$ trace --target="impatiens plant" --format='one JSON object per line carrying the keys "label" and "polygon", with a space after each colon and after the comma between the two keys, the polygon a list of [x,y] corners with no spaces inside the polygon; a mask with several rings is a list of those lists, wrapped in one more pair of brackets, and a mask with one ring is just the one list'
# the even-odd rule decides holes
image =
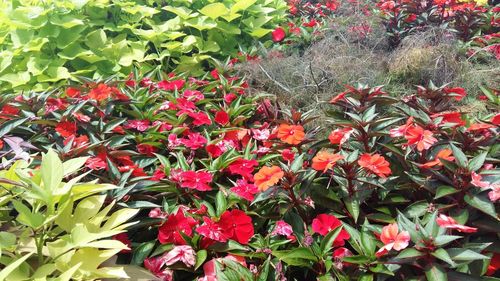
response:
{"label": "impatiens plant", "polygon": [[[0,275],[0,280],[93,280],[105,278],[128,278],[127,272],[121,267],[106,265],[107,261],[120,252],[130,250],[127,245],[113,238],[135,223],[127,223],[139,210],[126,208],[115,210],[115,202],[109,202],[104,205],[107,196],[98,193],[118,188],[116,186],[91,182],[80,182],[89,172],[76,175],[82,168],[87,158],[74,158],[65,162],[61,162],[54,151],[50,150],[42,156],[41,163],[36,161],[31,162],[17,161],[8,169],[0,170],[2,219],[0,236],[2,237],[0,245],[1,255],[0,262],[3,266]],[[38,162],[40,167],[33,168]]]}

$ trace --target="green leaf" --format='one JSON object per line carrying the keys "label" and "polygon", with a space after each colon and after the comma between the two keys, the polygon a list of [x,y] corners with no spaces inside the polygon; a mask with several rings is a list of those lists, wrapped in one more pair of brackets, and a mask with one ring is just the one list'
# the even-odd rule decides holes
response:
{"label": "green leaf", "polygon": [[272,253],[273,255],[287,264],[293,266],[309,266],[311,261],[315,263],[318,259],[314,254],[310,248],[306,248],[300,247],[301,248],[296,248],[292,250],[274,251]]}
{"label": "green leaf", "polygon": [[12,203],[14,207],[18,213],[16,220],[25,225],[30,227],[34,229],[36,229],[43,225],[45,218],[43,214],[39,213],[32,213],[28,207],[22,203],[16,200],[13,200]]}
{"label": "green leaf", "polygon": [[342,226],[340,226],[336,228],[328,233],[322,240],[320,244],[320,246],[321,252],[323,256],[326,256],[333,246],[333,244],[335,240],[339,234],[342,229]]}
{"label": "green leaf", "polygon": [[148,257],[152,251],[155,245],[155,241],[151,241],[149,242],[145,242],[134,248],[133,254],[132,257],[131,264],[142,265],[144,261],[144,259]]}
{"label": "green leaf", "polygon": [[425,274],[426,276],[428,281],[447,281],[448,279],[446,271],[438,264],[434,263],[429,268],[425,270]]}
{"label": "green leaf", "polygon": [[446,249],[448,253],[451,258],[452,259],[456,261],[465,261],[480,260],[489,259],[489,257],[473,251],[468,249],[458,248],[457,248]]}
{"label": "green leaf", "polygon": [[485,193],[480,193],[482,194],[472,195],[465,195],[464,199],[466,203],[475,208],[487,214],[496,219],[498,219],[497,216],[496,210],[494,205],[489,199]]}
{"label": "green leaf", "polygon": [[451,148],[453,152],[453,156],[455,157],[455,161],[457,164],[458,165],[463,168],[467,168],[467,165],[468,161],[466,156],[459,148],[452,144],[450,144]]}
{"label": "green leaf", "polygon": [[301,156],[296,157],[290,167],[291,171],[295,173],[296,173],[301,169],[302,169],[304,161],[304,154],[299,155]]}
{"label": "green leaf", "polygon": [[442,198],[443,197],[452,194],[456,193],[460,190],[458,190],[450,186],[446,186],[442,185],[444,186],[439,186],[436,191],[436,193],[434,199]]}
{"label": "green leaf", "polygon": [[405,259],[409,258],[413,259],[417,257],[419,257],[423,255],[423,253],[413,248],[408,248],[403,250],[394,258],[397,259]]}
{"label": "green leaf", "polygon": [[356,223],[359,216],[360,208],[360,203],[358,198],[356,197],[347,197],[349,198],[345,198],[344,201],[346,207],[348,211],[352,216]]}
{"label": "green leaf", "polygon": [[199,268],[205,261],[207,257],[207,251],[203,249],[196,253],[196,263],[194,267],[195,270]]}
{"label": "green leaf", "polygon": [[223,192],[223,191],[219,190],[216,196],[216,206],[217,216],[219,217],[227,208],[227,204],[226,197]]}
{"label": "green leaf", "polygon": [[468,170],[472,172],[473,170],[474,172],[480,169],[483,165],[485,160],[488,153],[488,151],[484,151],[478,155],[471,160],[468,165]]}
{"label": "green leaf", "polygon": [[456,265],[454,261],[452,260],[447,251],[441,248],[438,249],[432,253],[432,255],[443,261],[444,261],[450,265],[452,267],[456,267]]}
{"label": "green leaf", "polygon": [[62,181],[64,173],[63,172],[63,164],[56,153],[50,148],[47,153],[42,156],[42,162],[41,166],[42,180],[44,185],[44,189],[52,192],[53,190],[57,189]]}
{"label": "green leaf", "polygon": [[464,237],[460,236],[448,235],[439,235],[441,236],[436,237],[434,241],[435,245],[438,246],[443,246],[453,241]]}
{"label": "green leaf", "polygon": [[7,121],[0,126],[0,138],[9,133],[14,129],[16,128],[28,120],[30,118],[21,118],[17,119],[14,119]]}
{"label": "green leaf", "polygon": [[29,253],[11,263],[4,268],[0,271],[0,281],[4,281],[11,273],[19,267],[29,258],[33,255],[33,253]]}
{"label": "green leaf", "polygon": [[374,254],[376,249],[376,245],[375,241],[372,236],[367,230],[363,230],[362,232],[361,230],[361,242],[364,250],[367,255],[372,255]]}
{"label": "green leaf", "polygon": [[220,17],[229,13],[229,9],[222,3],[214,3],[207,5],[200,10],[201,13],[213,19],[216,19]]}

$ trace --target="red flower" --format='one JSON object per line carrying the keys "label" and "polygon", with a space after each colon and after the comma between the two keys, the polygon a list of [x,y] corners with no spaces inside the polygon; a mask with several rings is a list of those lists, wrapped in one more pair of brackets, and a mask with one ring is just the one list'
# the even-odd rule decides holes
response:
{"label": "red flower", "polygon": [[223,232],[223,230],[219,224],[213,221],[209,218],[207,217],[203,217],[204,224],[196,228],[196,232],[197,232],[202,236],[206,237],[215,241],[222,242],[226,242],[228,238]]}
{"label": "red flower", "polygon": [[279,42],[283,41],[286,35],[285,30],[283,28],[279,27],[272,32],[272,40],[275,42]]}
{"label": "red flower", "polygon": [[111,97],[112,91],[111,87],[110,87],[103,83],[99,83],[96,88],[94,88],[89,92],[88,97],[95,100],[100,101],[107,99]]}
{"label": "red flower", "polygon": [[215,115],[215,122],[222,126],[223,126],[229,123],[229,114],[222,110],[219,111],[217,111],[217,113]]}
{"label": "red flower", "polygon": [[389,166],[389,162],[386,161],[384,157],[378,154],[374,154],[372,155],[364,153],[360,158],[359,157],[358,163],[360,166],[373,173],[379,176],[379,177],[386,178],[388,174],[389,175],[391,174],[391,170]]}
{"label": "red flower", "polygon": [[214,70],[210,71],[210,75],[216,80],[219,80],[220,78],[220,77],[219,73],[217,69],[212,69]]}
{"label": "red flower", "polygon": [[407,129],[405,137],[408,141],[407,145],[416,145],[418,151],[421,151],[429,149],[436,141],[437,143],[437,139],[433,137],[433,133],[429,130],[425,130],[421,127],[417,125],[416,125]]}
{"label": "red flower", "polygon": [[240,179],[236,181],[236,185],[229,190],[234,193],[238,196],[247,200],[251,202],[254,200],[254,195],[258,193],[259,191],[257,187],[254,184],[250,183],[243,179]]}
{"label": "red flower", "polygon": [[188,139],[182,139],[181,142],[187,147],[193,150],[199,149],[200,148],[204,146],[207,142],[207,140],[199,133],[190,133],[187,138]]}
{"label": "red flower", "polygon": [[449,229],[455,229],[459,231],[459,232],[468,233],[472,233],[477,232],[477,228],[470,227],[463,225],[458,224],[452,217],[447,216],[443,214],[440,214],[438,218],[436,220],[437,224],[441,227]]}
{"label": "red flower", "polygon": [[[314,233],[317,233],[323,236],[327,235],[331,231],[337,228],[342,226],[342,222],[332,215],[326,214],[320,214],[313,219],[312,224],[312,229]],[[342,246],[346,243],[344,240],[348,240],[350,237],[349,233],[344,229],[342,229],[339,234],[336,238],[333,243],[333,247],[337,247]]]}
{"label": "red flower", "polygon": [[252,223],[252,219],[242,211],[236,209],[231,211],[226,211],[222,214],[220,219],[219,224],[223,230],[223,232],[228,238],[236,241],[241,244],[246,245],[254,234],[254,228]]}
{"label": "red flower", "polygon": [[313,19],[308,22],[304,22],[302,25],[306,27],[315,27],[315,26],[320,24],[314,19]]}
{"label": "red flower", "polygon": [[284,149],[281,154],[283,159],[284,160],[290,162],[292,162],[293,161],[295,157],[295,153],[292,150],[288,149]]}
{"label": "red flower", "polygon": [[67,96],[72,98],[76,98],[80,97],[81,92],[79,92],[81,91],[75,88],[69,87],[66,90],[66,94]]}
{"label": "red flower", "polygon": [[59,122],[56,126],[55,129],[61,136],[65,138],[76,135],[77,127],[75,122],[65,121],[61,121],[63,122]]}
{"label": "red flower", "polygon": [[500,126],[500,113],[496,114],[496,115],[492,117],[491,121],[493,124],[498,126],[499,124]]}
{"label": "red flower", "polygon": [[489,265],[487,269],[486,275],[491,276],[495,274],[498,270],[500,267],[500,254],[498,253],[494,253],[492,257]]}
{"label": "red flower", "polygon": [[161,81],[157,84],[158,88],[167,91],[172,91],[179,90],[184,86],[185,82],[185,80],[180,79],[178,80],[167,81],[165,80]]}
{"label": "red flower", "polygon": [[406,135],[407,130],[412,127],[413,123],[413,117],[409,117],[405,124],[394,129],[391,129],[390,132],[390,136],[393,137],[401,137],[405,135]]}
{"label": "red flower", "polygon": [[451,94],[455,99],[455,100],[459,101],[461,100],[467,95],[465,89],[458,87],[450,88],[446,87],[445,86],[444,91],[447,94]]}
{"label": "red flower", "polygon": [[2,107],[1,113],[5,115],[18,115],[19,111],[20,111],[17,107],[7,104]]}
{"label": "red flower", "polygon": [[202,112],[189,112],[188,115],[189,116],[192,118],[193,118],[193,125],[197,126],[206,125],[211,125],[212,123],[212,122],[206,113]]}
{"label": "red flower", "polygon": [[82,149],[87,147],[89,143],[89,139],[86,135],[82,135],[78,137],[77,137],[73,135],[63,140],[64,145],[68,145],[71,141],[73,142],[71,146],[73,147],[71,148],[77,148]]}
{"label": "red flower", "polygon": [[194,102],[197,102],[204,99],[204,94],[197,90],[190,90],[188,89],[183,92],[183,97]]}
{"label": "red flower", "polygon": [[116,235],[112,238],[119,241],[126,245],[128,248],[129,249],[124,249],[119,252],[122,253],[130,253],[131,251],[132,245],[130,240],[128,237],[127,233],[121,233]]}
{"label": "red flower", "polygon": [[192,228],[197,224],[196,220],[190,217],[186,217],[180,208],[175,215],[173,214],[169,215],[167,219],[164,224],[160,226],[159,230],[158,239],[160,243],[165,244],[169,243],[173,243],[177,245],[182,245],[186,244],[186,242],[180,233],[182,233],[190,237],[192,236]]}
{"label": "red flower", "polygon": [[145,155],[149,156],[153,156],[157,149],[153,146],[148,144],[138,144],[136,147],[138,152]]}
{"label": "red flower", "polygon": [[454,126],[461,126],[465,125],[465,121],[462,118],[461,114],[458,112],[447,112],[445,113],[441,113],[432,115],[431,117],[434,119],[438,118],[442,118],[442,121],[438,124],[441,125],[448,123],[452,123],[456,125]]}
{"label": "red flower", "polygon": [[45,105],[46,112],[47,114],[56,110],[64,110],[66,109],[68,104],[66,101],[66,100],[59,98],[48,98]]}
{"label": "red flower", "polygon": [[204,171],[185,171],[181,173],[181,187],[193,189],[200,191],[210,191],[211,189],[210,185],[208,184],[212,182],[212,174],[209,173]]}
{"label": "red flower", "polygon": [[230,164],[228,168],[231,174],[235,174],[240,175],[249,180],[253,180],[253,176],[252,174],[256,166],[257,168],[258,164],[259,163],[255,160],[249,160],[241,158],[238,158]]}

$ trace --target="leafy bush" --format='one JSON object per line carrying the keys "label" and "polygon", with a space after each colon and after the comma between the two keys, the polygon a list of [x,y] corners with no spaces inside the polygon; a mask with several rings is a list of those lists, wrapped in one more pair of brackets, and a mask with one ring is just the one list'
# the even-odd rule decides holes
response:
{"label": "leafy bush", "polygon": [[0,273],[0,280],[57,280],[92,280],[104,278],[124,278],[128,277],[123,268],[106,266],[102,264],[121,251],[129,250],[126,244],[111,238],[123,232],[134,223],[127,223],[139,210],[125,208],[113,212],[114,202],[105,202],[106,195],[97,195],[104,191],[116,189],[116,186],[91,182],[83,183],[79,182],[89,173],[75,174],[81,169],[87,158],[74,158],[65,162],[61,162],[54,151],[50,150],[42,158],[39,168],[30,168],[35,162],[16,161],[8,170],[0,170],[1,189],[0,200],[2,208],[0,214],[2,219],[0,237],[2,238],[0,244],[1,254],[0,263],[5,266]]}
{"label": "leafy bush", "polygon": [[458,37],[463,41],[468,41],[479,32],[486,33],[492,33],[498,31],[498,25],[494,22],[489,20],[494,19],[495,7],[484,6],[486,1],[427,1],[423,2],[407,1],[392,1],[380,0],[377,4],[383,16],[386,20],[385,23],[389,37],[390,44],[394,47],[398,45],[403,38],[415,32],[426,30],[429,26],[442,26],[449,27],[450,31],[454,31]]}
{"label": "leafy bush", "polygon": [[255,39],[264,38],[278,24],[284,19],[286,4],[280,0],[263,0],[241,1],[229,0],[213,3],[209,1],[168,1],[168,5],[161,1],[145,0],[126,2],[114,1],[8,1],[1,4],[0,30],[2,41],[0,71],[0,87],[5,90],[9,89],[24,90],[28,89],[43,90],[53,83],[82,76],[95,77],[106,77],[117,73],[126,74],[130,73],[135,62],[142,62],[141,66],[148,70],[157,67],[167,70],[199,72],[216,58],[224,60],[229,56],[235,56],[239,48],[248,49]]}

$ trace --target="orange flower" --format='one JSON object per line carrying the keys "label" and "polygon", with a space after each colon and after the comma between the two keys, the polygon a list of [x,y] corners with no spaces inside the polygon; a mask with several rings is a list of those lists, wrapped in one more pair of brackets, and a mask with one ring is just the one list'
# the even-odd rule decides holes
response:
{"label": "orange flower", "polygon": [[89,98],[94,99],[98,101],[101,101],[111,97],[112,93],[112,88],[107,86],[106,84],[101,83],[97,85],[97,87],[92,89],[88,94]]}
{"label": "orange flower", "polygon": [[434,160],[423,164],[422,167],[425,168],[430,168],[436,166],[441,166],[444,164],[439,160],[442,159],[449,161],[453,161],[455,159],[452,155],[452,150],[450,149],[444,149],[440,151],[439,151],[435,157]]}
{"label": "orange flower", "polygon": [[389,162],[385,160],[386,159],[382,156],[378,154],[374,154],[372,155],[368,154],[364,154],[359,158],[358,163],[359,165],[369,171],[376,174],[380,177],[385,178],[389,175],[391,174],[391,170],[389,166]]}
{"label": "orange flower", "polygon": [[330,152],[325,151],[321,151],[311,160],[313,161],[312,168],[318,171],[322,171],[325,172],[329,169],[333,168],[333,167],[337,161],[344,159],[344,157],[338,154],[328,153]]}
{"label": "orange flower", "polygon": [[295,145],[300,143],[304,140],[305,136],[304,129],[301,125],[295,125],[281,124],[278,129],[277,137],[282,141],[289,144]]}
{"label": "orange flower", "polygon": [[254,182],[260,191],[265,191],[270,187],[274,185],[279,182],[279,181],[284,175],[284,173],[280,167],[276,166],[269,167],[267,166],[263,166],[254,176]]}

